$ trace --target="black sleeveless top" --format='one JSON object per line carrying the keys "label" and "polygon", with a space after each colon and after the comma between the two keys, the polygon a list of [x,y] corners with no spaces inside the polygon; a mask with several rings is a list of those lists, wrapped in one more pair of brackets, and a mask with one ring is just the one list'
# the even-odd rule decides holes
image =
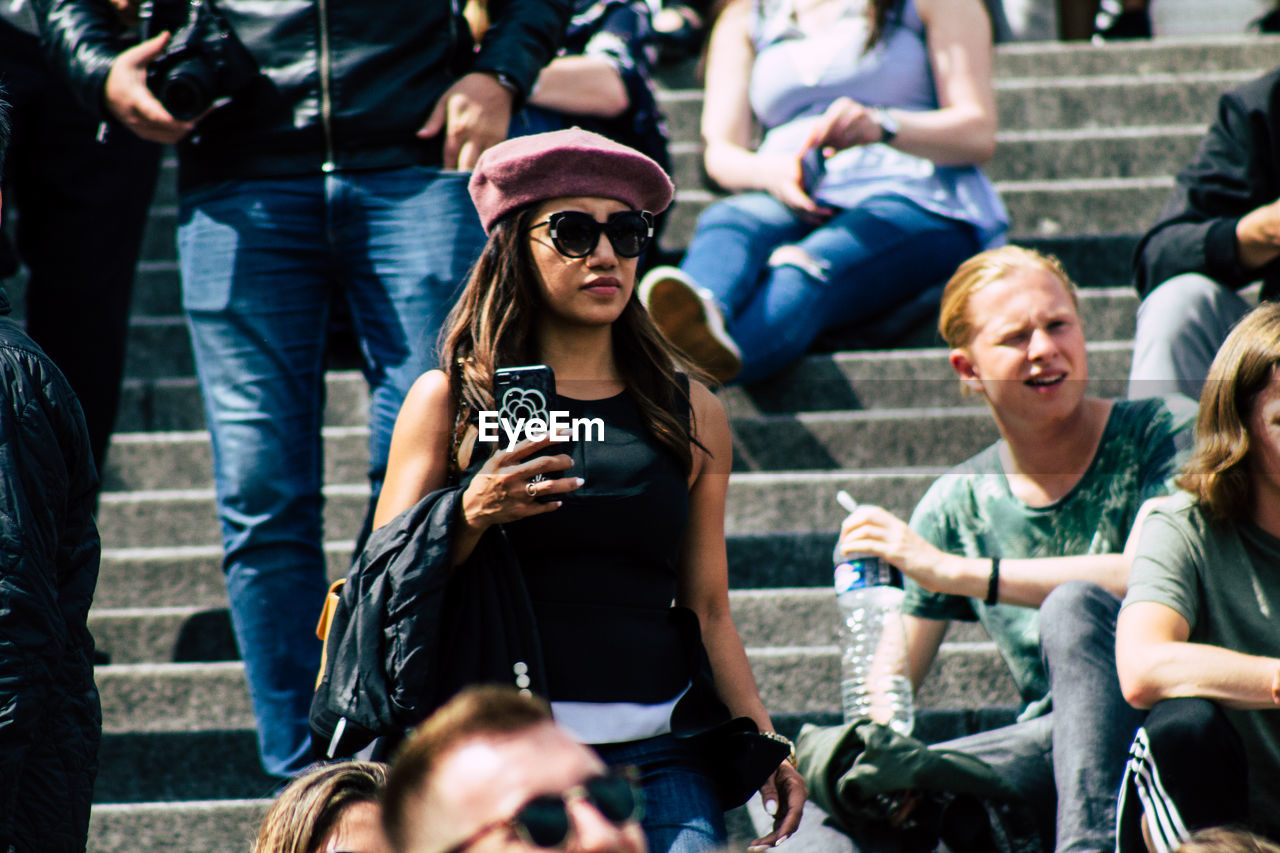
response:
{"label": "black sleeveless top", "polygon": [[[563,497],[563,505],[553,511],[504,525],[524,574],[537,621],[551,701],[659,703],[673,698],[689,684],[687,636],[678,626],[671,607],[676,588],[678,561],[689,513],[688,481],[677,459],[645,427],[634,399],[626,391],[609,398],[585,401],[556,395],[554,410],[567,411],[571,418],[599,418],[603,423],[603,441],[595,430],[582,430],[578,440],[554,446],[575,461],[564,475],[584,477],[585,485]],[[488,456],[478,444],[476,456]]]}

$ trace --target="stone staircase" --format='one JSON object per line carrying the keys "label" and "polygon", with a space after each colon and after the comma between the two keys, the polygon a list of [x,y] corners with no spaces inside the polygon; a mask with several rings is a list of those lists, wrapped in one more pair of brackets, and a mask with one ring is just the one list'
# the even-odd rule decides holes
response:
{"label": "stone staircase", "polygon": [[[227,617],[210,470],[210,450],[180,309],[173,241],[175,202],[171,164],[155,204],[136,289],[126,392],[98,517],[105,554],[90,627],[112,663],[98,668],[105,730],[90,845],[92,851],[245,851],[271,785],[258,768],[249,702]],[[925,330],[916,349],[812,355],[786,374],[753,388],[722,391],[738,443],[727,518],[733,609],[766,703],[785,732],[805,721],[835,721],[838,705],[829,554],[842,513],[833,499],[837,488],[905,515],[935,476],[993,440],[996,433],[982,405],[959,395],[944,356]],[[1136,300],[1127,282],[1134,237],[1152,220],[1212,114],[1218,93],[1273,66],[1280,40],[1242,37],[1184,40],[1106,48],[1036,44],[1001,47],[996,60],[1001,146],[989,170],[1011,211],[1014,241],[1057,252],[1081,284],[1094,381],[1100,394],[1123,394]],[[935,738],[1001,718],[1016,697],[1002,665],[980,627],[953,631],[920,697],[922,735]],[[333,371],[327,380],[326,523],[331,574],[343,573],[368,495],[364,475],[366,393],[357,371]],[[701,100],[688,67],[666,71],[662,99],[671,121],[679,196],[665,248],[678,250],[713,194],[703,187],[696,138]]]}

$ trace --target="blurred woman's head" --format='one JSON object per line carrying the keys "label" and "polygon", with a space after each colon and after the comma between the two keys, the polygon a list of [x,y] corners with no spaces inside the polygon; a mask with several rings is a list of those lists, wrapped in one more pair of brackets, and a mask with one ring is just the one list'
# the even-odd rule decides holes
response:
{"label": "blurred woman's head", "polygon": [[1280,304],[1267,302],[1246,315],[1230,333],[1214,359],[1201,394],[1194,453],[1178,483],[1184,489],[1192,493],[1214,519],[1237,521],[1247,519],[1253,510],[1257,484],[1275,473],[1268,468],[1279,448],[1274,446],[1278,439],[1269,418],[1280,401],[1276,369],[1280,362]]}
{"label": "blurred woman's head", "polygon": [[344,761],[317,766],[293,779],[277,797],[264,819],[255,842],[253,853],[389,853],[390,848],[382,829],[381,802],[387,779],[386,766],[374,762]]}

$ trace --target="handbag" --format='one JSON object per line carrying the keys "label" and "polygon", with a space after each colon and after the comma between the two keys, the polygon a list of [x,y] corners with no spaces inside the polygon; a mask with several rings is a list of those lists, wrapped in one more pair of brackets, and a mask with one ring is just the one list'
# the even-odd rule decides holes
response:
{"label": "handbag", "polygon": [[690,737],[690,741],[696,745],[707,763],[720,805],[726,811],[742,805],[767,781],[782,763],[790,757],[792,747],[784,740],[763,734],[754,720],[745,716],[728,719],[719,725]]}
{"label": "handbag", "polygon": [[672,732],[690,743],[702,758],[722,809],[727,811],[744,804],[792,753],[791,743],[778,736],[761,733],[756,722],[750,717],[734,717],[716,692],[709,658],[701,638],[700,625],[696,614],[686,608],[672,607],[671,615],[682,635],[682,643],[686,650],[686,665],[690,674],[690,686],[672,712]]}

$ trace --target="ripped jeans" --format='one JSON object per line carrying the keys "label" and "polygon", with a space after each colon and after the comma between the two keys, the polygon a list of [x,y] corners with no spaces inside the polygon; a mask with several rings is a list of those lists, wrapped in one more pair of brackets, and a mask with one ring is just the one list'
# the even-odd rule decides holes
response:
{"label": "ripped jeans", "polygon": [[769,376],[802,357],[814,339],[825,329],[871,320],[907,302],[934,285],[944,282],[962,261],[981,249],[974,226],[929,212],[896,195],[873,197],[816,227],[798,218],[790,209],[766,193],[748,193],[713,204],[701,216],[681,269],[713,294],[726,318],[728,329],[742,351],[744,367],[738,381],[749,382]]}

